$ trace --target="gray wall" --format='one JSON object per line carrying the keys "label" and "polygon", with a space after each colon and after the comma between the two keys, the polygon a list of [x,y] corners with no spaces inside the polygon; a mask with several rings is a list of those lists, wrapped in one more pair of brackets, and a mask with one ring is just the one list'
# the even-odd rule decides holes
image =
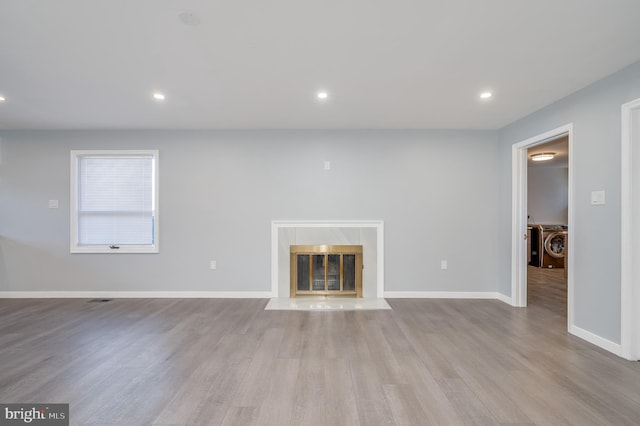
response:
{"label": "gray wall", "polygon": [[527,210],[530,216],[529,223],[546,224],[567,224],[568,220],[568,169],[561,167],[528,167],[527,178],[528,189]]}
{"label": "gray wall", "polygon": [[[640,97],[640,63],[636,63],[613,75],[589,86],[501,130],[500,134],[502,171],[501,186],[502,199],[500,212],[501,216],[500,257],[502,264],[500,281],[500,292],[510,295],[511,169],[511,145],[568,123],[574,123],[573,157],[575,186],[575,222],[572,231],[575,241],[573,249],[575,280],[575,325],[590,332],[616,343],[620,343],[620,178],[621,104]],[[606,190],[606,206],[591,206],[590,193],[594,190]]]}
{"label": "gray wall", "polygon": [[[500,166],[497,131],[255,131],[216,132],[158,131],[0,131],[0,291],[271,291],[271,220],[381,219],[385,221],[385,290],[390,291],[497,291],[499,281],[496,235],[498,231]],[[160,254],[69,254],[69,150],[74,149],[160,149]],[[60,199],[60,209],[48,209],[48,199]],[[440,271],[440,259],[449,260],[449,270]],[[332,170],[323,171],[323,160],[331,160]],[[210,259],[217,260],[217,271],[209,270]]]}

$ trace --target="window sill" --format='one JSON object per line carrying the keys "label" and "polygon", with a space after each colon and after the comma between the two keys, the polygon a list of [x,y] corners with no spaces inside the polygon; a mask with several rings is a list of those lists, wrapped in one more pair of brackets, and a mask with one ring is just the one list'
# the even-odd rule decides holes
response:
{"label": "window sill", "polygon": [[120,248],[114,249],[107,246],[73,246],[69,249],[71,254],[91,253],[100,254],[150,254],[159,253],[159,249],[158,246],[148,247],[129,247],[121,246]]}

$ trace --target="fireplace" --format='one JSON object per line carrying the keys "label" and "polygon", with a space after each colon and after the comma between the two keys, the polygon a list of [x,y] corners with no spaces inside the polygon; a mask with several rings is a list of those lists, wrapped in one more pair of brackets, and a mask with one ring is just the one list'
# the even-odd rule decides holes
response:
{"label": "fireplace", "polygon": [[362,245],[290,245],[290,265],[291,297],[302,296],[329,296],[362,297]]}

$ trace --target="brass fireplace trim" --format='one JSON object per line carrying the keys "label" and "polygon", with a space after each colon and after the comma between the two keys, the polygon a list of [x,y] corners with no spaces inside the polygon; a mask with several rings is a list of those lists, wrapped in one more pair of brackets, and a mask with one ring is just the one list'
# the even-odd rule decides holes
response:
{"label": "brass fireplace trim", "polygon": [[[363,268],[362,255],[362,245],[291,245],[290,250],[290,297],[294,298],[297,296],[321,296],[344,297],[353,297],[362,298],[362,272]],[[321,255],[325,255],[324,267],[325,267],[325,290],[315,290],[301,291],[297,289],[298,269],[297,255]],[[336,254],[340,255],[340,290],[328,290],[328,265],[327,256]],[[344,278],[344,272],[343,268],[344,264],[344,255],[355,255],[355,290],[350,291],[343,288]],[[310,275],[312,266],[310,261]]]}

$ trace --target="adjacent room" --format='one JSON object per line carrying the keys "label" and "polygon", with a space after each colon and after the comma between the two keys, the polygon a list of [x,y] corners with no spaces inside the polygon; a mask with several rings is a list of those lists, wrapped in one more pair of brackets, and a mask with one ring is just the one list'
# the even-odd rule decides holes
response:
{"label": "adjacent room", "polygon": [[337,2],[156,0],[95,2],[26,0],[0,3],[0,423],[144,425],[636,425],[640,418],[640,166],[640,2],[630,0],[453,1]]}

